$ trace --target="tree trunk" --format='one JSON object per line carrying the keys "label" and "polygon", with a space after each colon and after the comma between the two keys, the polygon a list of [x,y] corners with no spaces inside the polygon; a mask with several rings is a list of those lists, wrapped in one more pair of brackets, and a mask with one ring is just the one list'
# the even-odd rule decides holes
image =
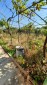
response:
{"label": "tree trunk", "polygon": [[12,33],[11,33],[9,28],[8,27],[8,32],[10,36],[10,39],[11,43],[10,43],[12,46]]}
{"label": "tree trunk", "polygon": [[43,56],[46,57],[45,52],[47,40],[47,35],[46,37],[43,48]]}
{"label": "tree trunk", "polygon": [[10,43],[12,46],[12,35],[10,33],[10,39],[11,43]]}

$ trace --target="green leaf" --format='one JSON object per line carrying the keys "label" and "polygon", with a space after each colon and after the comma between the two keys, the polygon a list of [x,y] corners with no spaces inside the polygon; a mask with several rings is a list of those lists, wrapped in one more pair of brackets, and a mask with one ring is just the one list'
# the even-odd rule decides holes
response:
{"label": "green leaf", "polygon": [[19,0],[21,1],[17,0],[12,0],[13,7],[14,7],[17,13],[18,13],[18,11],[22,14],[30,13],[29,12],[29,10],[27,10],[21,13],[21,11],[25,10],[26,9],[26,5],[28,0]]}
{"label": "green leaf", "polygon": [[0,21],[0,26],[3,26],[3,21]]}
{"label": "green leaf", "polygon": [[46,79],[44,81],[43,85],[47,85],[47,76]]}

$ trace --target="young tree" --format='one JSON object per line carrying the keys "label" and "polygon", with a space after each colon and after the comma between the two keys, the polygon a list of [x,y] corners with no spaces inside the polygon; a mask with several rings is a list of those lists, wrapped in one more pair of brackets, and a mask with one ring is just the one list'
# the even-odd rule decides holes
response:
{"label": "young tree", "polygon": [[[25,16],[25,15],[29,17],[30,19],[33,15],[34,14],[38,16],[38,17],[42,19],[45,23],[46,25],[47,23],[47,21],[42,18],[41,16],[36,13],[36,10],[39,10],[40,11],[42,7],[43,6],[47,5],[47,0],[46,1],[44,0],[40,0],[32,1],[34,2],[30,4],[32,5],[28,7],[26,5],[29,0],[12,0],[12,4],[14,9],[15,9],[16,15],[18,15],[18,21],[19,28],[20,30],[20,25],[19,21],[20,23],[19,16],[20,15]],[[43,48],[43,52],[45,52],[44,49],[45,49],[45,45],[47,40],[47,36],[46,35],[46,40],[45,40]],[[10,19],[14,18],[16,17],[11,16],[13,17],[9,18]],[[1,1],[2,0],[0,0],[0,1]],[[11,35],[11,34],[10,33],[10,35]]]}
{"label": "young tree", "polygon": [[12,44],[12,33],[11,33],[9,24],[6,20],[2,19],[1,21],[0,19],[0,25],[1,27],[5,26],[6,30],[7,29],[10,36],[11,46]]}

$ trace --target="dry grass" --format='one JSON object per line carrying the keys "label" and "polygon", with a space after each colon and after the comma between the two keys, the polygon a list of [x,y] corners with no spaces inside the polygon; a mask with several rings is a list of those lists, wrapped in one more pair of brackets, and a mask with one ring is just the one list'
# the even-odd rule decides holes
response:
{"label": "dry grass", "polygon": [[[43,35],[36,36],[35,34],[30,34],[28,37],[28,34],[21,33],[19,36],[19,43],[18,40],[18,34],[14,33],[12,36],[12,46],[11,46],[11,42],[10,39],[11,41],[10,35],[6,33],[2,33],[1,39],[6,43],[6,45],[11,47],[13,46],[20,45],[24,47],[25,51],[26,54],[24,54],[28,57],[30,57],[38,52],[39,49],[43,48],[43,44],[45,39],[45,36]],[[42,40],[42,46],[38,47],[40,46],[35,45],[35,43],[33,43],[37,40],[39,40],[41,42]],[[31,43],[32,44],[29,43],[30,41]],[[30,49],[29,47],[30,45]]]}

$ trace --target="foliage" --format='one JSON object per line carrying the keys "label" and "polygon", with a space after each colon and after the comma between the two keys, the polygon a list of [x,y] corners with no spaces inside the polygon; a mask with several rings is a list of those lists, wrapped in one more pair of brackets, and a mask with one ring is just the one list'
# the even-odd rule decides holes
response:
{"label": "foliage", "polygon": [[30,50],[32,46],[32,42],[30,40],[28,43],[29,48]]}
{"label": "foliage", "polygon": [[6,20],[2,19],[1,21],[0,19],[0,26],[3,26],[1,27],[6,26],[4,27],[8,28],[8,24]]}
{"label": "foliage", "polygon": [[7,45],[3,45],[4,50],[9,54],[9,56],[13,57],[12,56],[14,55],[15,51],[15,49],[10,49]]}
{"label": "foliage", "polygon": [[45,35],[46,37],[47,35],[47,26],[45,26],[41,28],[41,33]]}
{"label": "foliage", "polygon": [[0,21],[0,26],[3,26],[3,21]]}
{"label": "foliage", "polygon": [[[19,0],[21,1],[17,0],[12,0],[13,6],[15,8],[17,15],[18,13],[19,11],[19,13],[25,9],[26,9],[26,2],[27,4],[28,0]],[[26,11],[21,13],[21,14],[28,13],[28,10],[26,10]]]}
{"label": "foliage", "polygon": [[25,63],[25,58],[24,60],[23,56],[20,56],[16,57],[17,62],[19,62],[19,64],[24,65]]}
{"label": "foliage", "polygon": [[45,6],[46,4],[47,3],[43,1],[45,0],[39,0],[38,2],[34,1],[32,5],[33,6],[37,7],[36,8],[36,10],[40,10],[42,6]]}
{"label": "foliage", "polygon": [[38,46],[42,46],[42,42],[39,40],[35,40],[34,44]]}
{"label": "foliage", "polygon": [[6,45],[6,43],[2,40],[0,38],[0,43],[1,47],[2,45]]}
{"label": "foliage", "polygon": [[43,85],[47,85],[47,76],[46,79],[44,81]]}
{"label": "foliage", "polygon": [[34,29],[36,35],[42,34],[41,33],[41,32],[40,28],[35,28],[37,29]]}

